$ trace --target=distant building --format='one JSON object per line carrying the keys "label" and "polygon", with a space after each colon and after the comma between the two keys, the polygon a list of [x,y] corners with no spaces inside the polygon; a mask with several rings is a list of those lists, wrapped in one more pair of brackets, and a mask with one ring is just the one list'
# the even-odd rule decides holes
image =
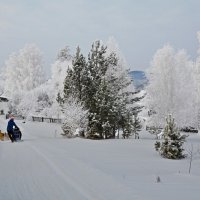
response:
{"label": "distant building", "polygon": [[8,98],[0,96],[0,102],[8,102],[9,101]]}
{"label": "distant building", "polygon": [[1,96],[0,97],[0,115],[2,115],[8,113],[8,101],[9,101],[7,97]]}

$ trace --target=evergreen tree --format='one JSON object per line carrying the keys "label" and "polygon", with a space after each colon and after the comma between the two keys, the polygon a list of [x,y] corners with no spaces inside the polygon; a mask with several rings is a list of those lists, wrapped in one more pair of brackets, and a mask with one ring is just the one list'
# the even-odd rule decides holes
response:
{"label": "evergreen tree", "polygon": [[177,127],[176,128],[174,117],[173,119],[171,115],[170,114],[166,120],[166,125],[164,129],[164,140],[161,144],[161,145],[157,142],[156,141],[155,147],[160,153],[162,157],[172,159],[180,159],[185,157],[185,155],[183,153],[184,149],[182,147],[186,137],[185,135],[181,135],[180,132]]}
{"label": "evergreen tree", "polygon": [[60,50],[57,56],[57,59],[55,60],[58,60],[62,62],[67,61],[69,61],[73,58],[70,52],[70,48],[67,46],[66,47]]}
{"label": "evergreen tree", "polygon": [[87,84],[88,75],[87,70],[87,64],[85,58],[81,52],[79,47],[77,47],[76,55],[75,56],[72,61],[72,67],[68,67],[66,76],[64,82],[63,99],[59,94],[57,98],[58,102],[61,104],[65,118],[62,128],[65,135],[69,137],[74,135],[77,128],[82,134],[82,136],[85,136],[85,134],[88,122],[88,112],[84,102]]}
{"label": "evergreen tree", "polygon": [[88,83],[89,83],[89,87],[87,87],[86,106],[90,109],[89,124],[89,134],[92,138],[94,134],[98,133],[100,138],[108,138],[112,137],[115,130],[113,119],[116,115],[114,106],[115,106],[116,93],[113,93],[117,90],[113,86],[115,78],[107,74],[109,67],[113,66],[117,67],[117,60],[114,54],[109,55],[111,56],[106,57],[105,52],[106,54],[106,47],[102,46],[98,40],[92,46],[91,52],[88,57],[88,70],[90,75]]}
{"label": "evergreen tree", "polygon": [[68,68],[66,77],[64,83],[64,97],[66,100],[69,96],[73,96],[76,97],[81,102],[84,95],[84,87],[85,83],[84,83],[87,78],[86,78],[87,76],[85,75],[86,69],[86,61],[84,56],[80,53],[80,49],[81,48],[77,47],[77,51],[75,56],[72,62],[72,68]]}
{"label": "evergreen tree", "polygon": [[57,95],[56,102],[57,100],[58,104],[62,105],[60,104],[64,103],[63,99],[60,94],[60,91]]}

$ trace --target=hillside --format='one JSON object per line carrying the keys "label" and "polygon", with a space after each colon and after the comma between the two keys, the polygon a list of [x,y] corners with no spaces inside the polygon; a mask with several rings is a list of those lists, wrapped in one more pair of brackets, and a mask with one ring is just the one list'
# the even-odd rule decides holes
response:
{"label": "hillside", "polygon": [[144,71],[130,71],[129,74],[130,76],[133,81],[133,83],[136,89],[139,90],[144,89],[144,88],[147,83],[147,79]]}

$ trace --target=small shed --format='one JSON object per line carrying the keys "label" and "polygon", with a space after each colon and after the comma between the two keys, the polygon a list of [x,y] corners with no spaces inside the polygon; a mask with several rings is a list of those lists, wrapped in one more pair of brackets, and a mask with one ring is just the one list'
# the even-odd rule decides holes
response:
{"label": "small shed", "polygon": [[8,101],[9,101],[7,97],[3,96],[0,96],[0,115],[3,115],[8,112],[9,108],[8,110]]}

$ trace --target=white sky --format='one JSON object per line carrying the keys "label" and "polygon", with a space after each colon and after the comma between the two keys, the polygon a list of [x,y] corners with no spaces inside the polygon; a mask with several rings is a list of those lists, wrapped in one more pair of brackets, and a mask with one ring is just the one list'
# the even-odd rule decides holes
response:
{"label": "white sky", "polygon": [[71,49],[73,53],[78,44],[86,57],[93,41],[99,39],[106,41],[109,36],[114,36],[118,43],[121,50],[125,56],[131,69],[145,69],[148,67],[153,55],[157,49],[161,47],[168,42],[177,48],[186,48],[191,56],[195,58],[198,45],[196,34],[200,28],[200,1],[198,0],[138,0],[38,0],[0,0],[0,67],[12,52],[16,52],[23,47],[27,43],[34,43],[41,49],[44,54],[44,59],[47,73],[50,69],[50,64],[53,63],[59,49],[68,45]]}

